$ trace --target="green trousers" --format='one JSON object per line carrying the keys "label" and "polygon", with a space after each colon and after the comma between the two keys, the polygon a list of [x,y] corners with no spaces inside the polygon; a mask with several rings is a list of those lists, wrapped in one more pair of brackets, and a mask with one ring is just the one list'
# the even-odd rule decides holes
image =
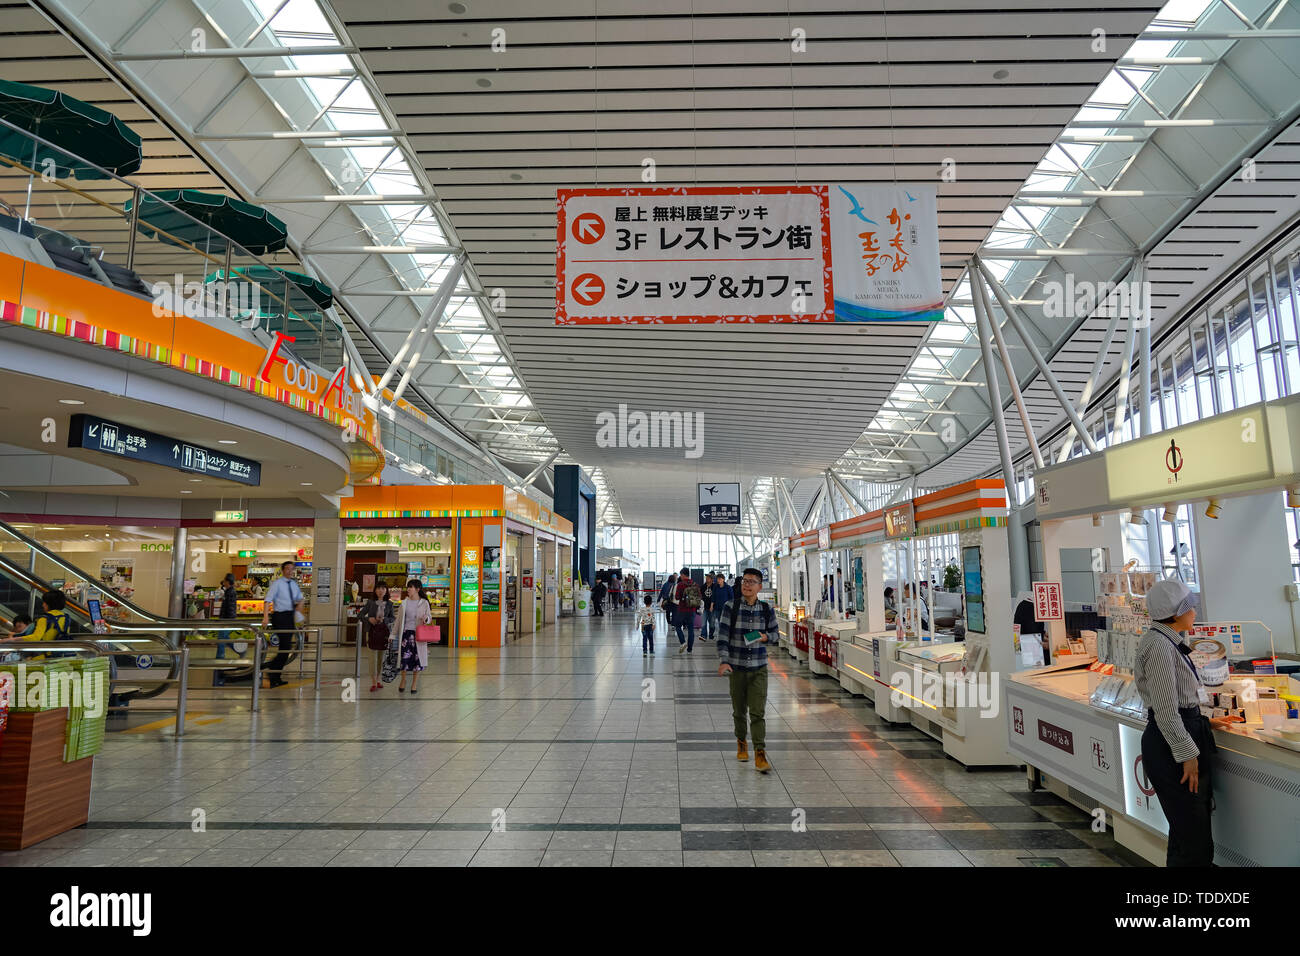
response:
{"label": "green trousers", "polygon": [[752,737],[756,751],[765,749],[765,720],[764,715],[768,683],[768,666],[747,670],[734,669],[728,674],[736,740],[748,739],[746,716],[748,710],[748,729],[752,731]]}

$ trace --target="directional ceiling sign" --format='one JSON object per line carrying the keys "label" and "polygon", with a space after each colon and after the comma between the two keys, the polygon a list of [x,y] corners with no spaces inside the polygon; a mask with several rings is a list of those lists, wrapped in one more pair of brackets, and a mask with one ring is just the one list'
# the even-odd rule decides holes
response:
{"label": "directional ceiling sign", "polygon": [[740,524],[740,483],[704,483],[697,484],[699,501],[699,524]]}
{"label": "directional ceiling sign", "polygon": [[129,459],[173,468],[182,471],[254,486],[260,485],[261,463],[170,437],[85,414],[76,414],[70,420],[68,447],[87,449]]}
{"label": "directional ceiling sign", "polygon": [[943,317],[935,187],[885,184],[560,189],[558,193],[556,324],[637,324],[641,323],[938,321]]}

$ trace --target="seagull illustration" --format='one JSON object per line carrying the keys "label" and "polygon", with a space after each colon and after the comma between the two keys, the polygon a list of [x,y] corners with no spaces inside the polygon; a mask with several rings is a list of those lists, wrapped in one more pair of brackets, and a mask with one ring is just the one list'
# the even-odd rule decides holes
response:
{"label": "seagull illustration", "polygon": [[905,194],[910,203],[916,201],[916,197],[911,196],[911,194],[905,190]]}
{"label": "seagull illustration", "polygon": [[874,225],[878,225],[874,221],[865,216],[863,208],[855,197],[846,189],[842,185],[837,187],[849,198],[853,205],[850,214],[856,216],[865,222]]}

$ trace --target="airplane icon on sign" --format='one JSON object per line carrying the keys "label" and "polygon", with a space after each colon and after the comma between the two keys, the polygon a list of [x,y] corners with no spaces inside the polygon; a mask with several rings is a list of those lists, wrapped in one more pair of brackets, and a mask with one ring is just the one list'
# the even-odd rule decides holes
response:
{"label": "airplane icon on sign", "polygon": [[718,490],[717,486],[706,486],[704,490],[708,492],[711,496],[717,494]]}

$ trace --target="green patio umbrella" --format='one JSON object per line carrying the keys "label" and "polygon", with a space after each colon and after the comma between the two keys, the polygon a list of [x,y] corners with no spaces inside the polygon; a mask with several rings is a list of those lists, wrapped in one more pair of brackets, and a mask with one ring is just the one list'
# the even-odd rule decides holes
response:
{"label": "green patio umbrella", "polygon": [[[257,265],[231,268],[230,280],[236,282],[247,281],[278,297],[280,301],[267,296],[259,297],[259,313],[264,316],[282,314],[284,310],[283,302],[287,302],[289,308],[295,312],[323,312],[333,305],[333,296],[330,288],[312,277],[286,270]],[[209,283],[226,280],[225,270],[219,269],[207,276],[204,282]]]}
{"label": "green patio umbrella", "polygon": [[[109,177],[102,169],[122,177],[138,171],[142,162],[141,137],[112,114],[58,91],[0,79],[0,118],[18,129],[0,125],[0,156],[44,173],[48,171],[58,178],[103,179]],[[19,130],[41,137],[59,148],[39,143]],[[28,211],[30,207],[31,182],[29,178]]]}
{"label": "green patio umbrella", "polygon": [[[169,189],[141,195],[136,227],[142,233],[177,246],[186,243],[211,254],[225,254],[228,245],[227,238],[250,254],[261,255],[284,248],[287,243],[287,230],[283,222],[263,208],[225,195],[208,193],[190,189]],[[128,200],[124,207],[129,215],[132,210],[133,200]]]}

